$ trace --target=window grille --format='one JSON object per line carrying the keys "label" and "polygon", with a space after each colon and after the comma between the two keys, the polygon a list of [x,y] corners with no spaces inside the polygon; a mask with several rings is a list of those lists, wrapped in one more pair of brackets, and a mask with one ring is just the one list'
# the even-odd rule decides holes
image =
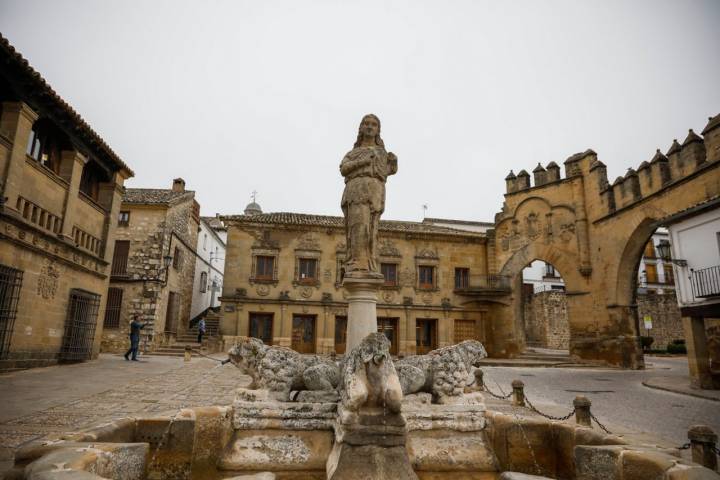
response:
{"label": "window grille", "polygon": [[22,283],[23,271],[12,268],[4,265],[0,265],[0,359],[5,358],[8,354],[15,321],[16,317],[20,291]]}
{"label": "window grille", "polygon": [[123,288],[109,288],[104,321],[104,328],[119,328],[119,324],[122,302],[123,292]]}
{"label": "window grille", "polygon": [[72,289],[70,293],[63,343],[60,353],[60,360],[69,361],[76,361],[87,360],[91,358],[100,301],[100,295],[78,289]]}
{"label": "window grille", "polygon": [[111,270],[111,276],[127,276],[127,269],[129,250],[130,242],[126,240],[119,240],[115,242],[115,246]]}

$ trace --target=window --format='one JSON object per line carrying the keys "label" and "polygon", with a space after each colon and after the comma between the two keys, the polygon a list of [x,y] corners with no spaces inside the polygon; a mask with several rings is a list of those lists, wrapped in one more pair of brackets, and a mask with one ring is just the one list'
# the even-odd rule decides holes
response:
{"label": "window", "polygon": [[174,253],[172,263],[174,269],[178,270],[183,267],[182,266],[183,260],[182,255],[182,251],[178,248],[180,247],[175,247],[174,249]]}
{"label": "window", "polygon": [[207,250],[207,234],[204,234],[203,241],[203,250]]}
{"label": "window", "polygon": [[106,175],[95,161],[90,160],[84,165],[80,181],[79,190],[86,195],[95,201],[97,201],[99,196],[99,189],[100,183],[105,180]]}
{"label": "window", "polygon": [[655,248],[652,239],[646,244],[643,254],[644,257],[649,258],[656,258]]}
{"label": "window", "polygon": [[40,120],[34,124],[28,140],[27,150],[27,154],[45,167],[59,175],[61,159],[61,150],[65,147],[70,147],[61,141],[62,135],[57,132],[55,127],[48,120]]}
{"label": "window", "polygon": [[207,272],[201,272],[200,279],[200,292],[204,293],[207,292],[207,283],[208,278],[207,276]]}
{"label": "window", "polygon": [[119,328],[119,324],[123,293],[123,288],[114,288],[112,287],[108,289],[108,294],[105,314],[104,323],[104,328],[111,328],[115,329]]}
{"label": "window", "polygon": [[127,270],[129,247],[130,242],[126,240],[117,240],[115,243],[111,272],[111,276],[127,276]]}
{"label": "window", "polygon": [[419,266],[419,288],[424,289],[434,289],[434,273],[435,267],[431,266]]}
{"label": "window", "polygon": [[658,281],[657,268],[655,264],[646,264],[645,266],[646,280],[647,283],[657,283]]}
{"label": "window", "polygon": [[127,226],[129,225],[130,213],[129,211],[121,211],[119,212],[118,221],[118,226]]}
{"label": "window", "polygon": [[381,272],[384,277],[384,286],[397,286],[397,264],[387,263],[381,263]]}
{"label": "window", "polygon": [[265,345],[272,345],[273,341],[273,313],[257,313],[251,312],[249,315],[249,336],[255,338],[261,339]]}
{"label": "window", "polygon": [[256,260],[255,279],[260,280],[274,280],[274,267],[275,257],[271,256],[255,256]]}
{"label": "window", "polygon": [[674,273],[672,265],[665,264],[663,265],[664,273],[664,279],[666,284],[674,285],[675,284],[674,277]]}
{"label": "window", "polygon": [[23,271],[4,265],[0,265],[0,359],[5,358],[9,350],[11,338],[13,333],[23,276]]}
{"label": "window", "polygon": [[311,258],[300,258],[298,268],[299,266],[299,281],[301,282],[315,283],[317,275],[317,259]]}
{"label": "window", "polygon": [[558,277],[558,275],[553,265],[545,263],[545,276],[548,277]]}
{"label": "window", "polygon": [[469,286],[469,268],[455,268],[455,289],[467,289]]}

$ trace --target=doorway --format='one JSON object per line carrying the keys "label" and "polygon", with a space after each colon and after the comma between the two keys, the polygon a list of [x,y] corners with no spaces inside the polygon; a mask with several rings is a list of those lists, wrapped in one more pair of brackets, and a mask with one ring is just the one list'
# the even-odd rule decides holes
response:
{"label": "doorway", "polygon": [[273,313],[259,313],[251,312],[249,315],[249,336],[255,338],[261,339],[265,345],[272,345],[273,339]]}
{"label": "doorway", "polygon": [[416,319],[416,352],[418,355],[422,354],[426,354],[437,348],[437,319]]}
{"label": "doorway", "polygon": [[292,349],[300,353],[315,353],[315,335],[316,315],[293,315],[292,328],[292,336],[291,345]]}
{"label": "doorway", "polygon": [[382,317],[377,317],[377,324],[378,332],[383,333],[387,337],[391,344],[389,350],[392,355],[397,355],[398,349],[398,318]]}
{"label": "doorway", "polygon": [[335,354],[344,354],[346,350],[347,326],[347,316],[335,316]]}

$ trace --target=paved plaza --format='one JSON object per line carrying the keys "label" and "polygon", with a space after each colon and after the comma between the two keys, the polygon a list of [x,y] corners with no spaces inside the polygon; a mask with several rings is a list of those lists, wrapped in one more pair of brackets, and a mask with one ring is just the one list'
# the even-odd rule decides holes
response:
{"label": "paved plaza", "polygon": [[[143,356],[141,362],[126,362],[120,356],[103,354],[96,361],[16,372],[0,376],[0,444],[6,464],[16,447],[35,439],[84,428],[108,419],[136,415],[153,415],[176,411],[181,407],[226,404],[232,403],[235,388],[247,384],[250,380],[231,365],[220,366],[216,360],[194,357],[189,364],[177,357]],[[679,446],[687,441],[686,432],[690,425],[703,423],[720,433],[720,402],[646,387],[642,382],[652,378],[662,378],[667,383],[687,383],[687,362],[685,358],[647,358],[648,369],[643,371],[578,368],[484,367],[486,383],[490,389],[498,393],[510,392],[510,381],[518,378],[525,383],[526,394],[538,409],[552,415],[562,415],[568,413],[575,395],[586,395],[593,401],[592,412],[615,434],[635,436],[667,446]],[[495,400],[487,396],[488,408],[528,416],[528,409],[510,407],[508,402]]]}

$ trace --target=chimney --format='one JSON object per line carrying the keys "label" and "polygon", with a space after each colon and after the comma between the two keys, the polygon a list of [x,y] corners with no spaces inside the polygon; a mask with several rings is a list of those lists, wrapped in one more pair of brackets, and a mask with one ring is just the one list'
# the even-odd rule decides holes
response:
{"label": "chimney", "polygon": [[173,181],[172,187],[172,191],[177,192],[184,192],[185,190],[185,181],[181,178],[175,178]]}

